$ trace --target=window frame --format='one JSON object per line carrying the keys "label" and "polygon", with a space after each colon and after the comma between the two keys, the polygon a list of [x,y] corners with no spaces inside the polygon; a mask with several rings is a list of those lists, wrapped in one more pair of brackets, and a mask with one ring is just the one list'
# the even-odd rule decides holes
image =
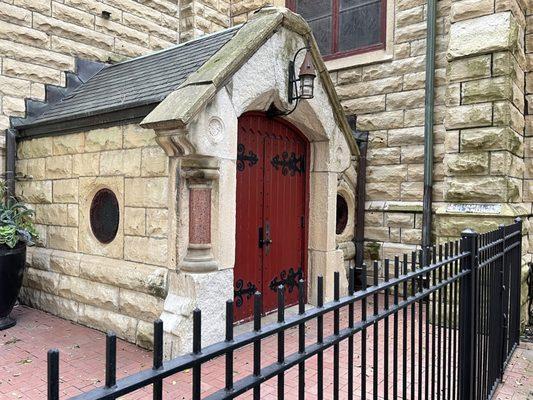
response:
{"label": "window frame", "polygon": [[[333,52],[331,54],[323,56],[323,60],[327,61],[370,52],[378,50],[385,50],[387,41],[387,0],[380,0],[382,13],[381,12],[380,25],[380,43],[370,45],[347,51],[338,51],[339,41],[339,33],[340,35],[339,27],[340,7],[339,0],[332,0],[332,27],[331,31]],[[296,12],[296,0],[286,0],[286,7],[295,12]]]}

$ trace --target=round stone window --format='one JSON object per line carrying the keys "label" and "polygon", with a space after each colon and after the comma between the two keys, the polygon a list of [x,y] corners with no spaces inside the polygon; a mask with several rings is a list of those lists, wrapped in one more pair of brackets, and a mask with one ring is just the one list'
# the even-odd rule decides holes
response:
{"label": "round stone window", "polygon": [[116,236],[119,225],[119,218],[120,214],[118,201],[114,193],[108,189],[102,189],[97,192],[92,201],[90,212],[90,222],[92,231],[96,238],[102,243],[106,244],[111,242]]}
{"label": "round stone window", "polygon": [[344,231],[348,223],[348,217],[349,213],[348,209],[348,205],[345,199],[342,195],[338,194],[336,204],[336,234],[342,234]]}

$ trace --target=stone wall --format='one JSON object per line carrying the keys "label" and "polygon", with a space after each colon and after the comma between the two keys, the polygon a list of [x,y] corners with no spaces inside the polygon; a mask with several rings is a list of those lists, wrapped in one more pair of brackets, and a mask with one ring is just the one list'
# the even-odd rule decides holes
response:
{"label": "stone wall", "polygon": [[206,1],[192,0],[181,0],[180,5],[181,40],[185,41],[226,28],[230,26],[230,14],[231,0],[210,0]]}
{"label": "stone wall", "polygon": [[[65,86],[65,71],[74,71],[76,57],[103,62],[115,62],[171,46],[180,40],[180,30],[185,39],[191,36],[183,30],[188,28],[185,20],[180,27],[178,0],[137,1],[133,0],[109,0],[105,2],[94,0],[1,0],[0,5],[0,131],[9,127],[9,116],[25,116],[25,97],[44,101],[46,84]],[[4,135],[0,135],[0,169],[4,171]],[[108,19],[102,16],[103,11],[111,13]]]}
{"label": "stone wall", "polygon": [[[17,170],[22,177],[16,184],[17,195],[34,209],[40,239],[37,247],[29,248],[28,266],[21,298],[24,303],[80,323],[103,330],[113,329],[122,338],[146,346],[151,342],[152,321],[161,315],[166,294],[168,268],[175,265],[170,236],[169,199],[173,194],[169,192],[169,162],[165,152],[155,143],[155,133],[135,125],[127,125],[79,133],[21,141],[18,147]],[[110,244],[102,244],[94,236],[90,227],[89,214],[93,195],[102,188],[110,188],[117,195],[120,211],[119,229],[116,237]]]}

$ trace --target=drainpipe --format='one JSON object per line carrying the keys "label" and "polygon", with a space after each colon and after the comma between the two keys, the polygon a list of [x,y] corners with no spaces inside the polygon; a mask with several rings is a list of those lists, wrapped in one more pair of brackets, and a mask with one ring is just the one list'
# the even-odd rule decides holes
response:
{"label": "drainpipe", "polygon": [[6,157],[5,174],[7,186],[7,198],[15,196],[15,170],[16,148],[16,130],[12,128],[8,128],[6,131]]}
{"label": "drainpipe", "polygon": [[357,209],[356,208],[355,223],[356,229],[354,239],[356,251],[355,260],[355,283],[356,287],[361,287],[361,283],[362,265],[364,261],[364,237],[365,215],[366,180],[367,149],[368,145],[368,132],[361,132],[356,129],[356,116],[349,116],[348,119],[349,124],[352,129],[352,133],[358,145],[360,154],[358,162],[356,189]]}
{"label": "drainpipe", "polygon": [[433,166],[433,136],[434,114],[434,89],[435,67],[435,46],[436,24],[436,0],[428,0],[427,23],[426,60],[425,102],[424,144],[424,182],[423,205],[422,242],[422,246],[424,257],[431,246],[432,206]]}

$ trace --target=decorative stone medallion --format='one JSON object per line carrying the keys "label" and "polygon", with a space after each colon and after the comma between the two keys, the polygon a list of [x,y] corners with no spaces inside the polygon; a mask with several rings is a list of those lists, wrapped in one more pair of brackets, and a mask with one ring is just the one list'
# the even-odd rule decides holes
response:
{"label": "decorative stone medallion", "polygon": [[214,144],[219,143],[222,139],[224,135],[224,124],[220,118],[216,117],[211,117],[208,124],[208,136],[210,141]]}

